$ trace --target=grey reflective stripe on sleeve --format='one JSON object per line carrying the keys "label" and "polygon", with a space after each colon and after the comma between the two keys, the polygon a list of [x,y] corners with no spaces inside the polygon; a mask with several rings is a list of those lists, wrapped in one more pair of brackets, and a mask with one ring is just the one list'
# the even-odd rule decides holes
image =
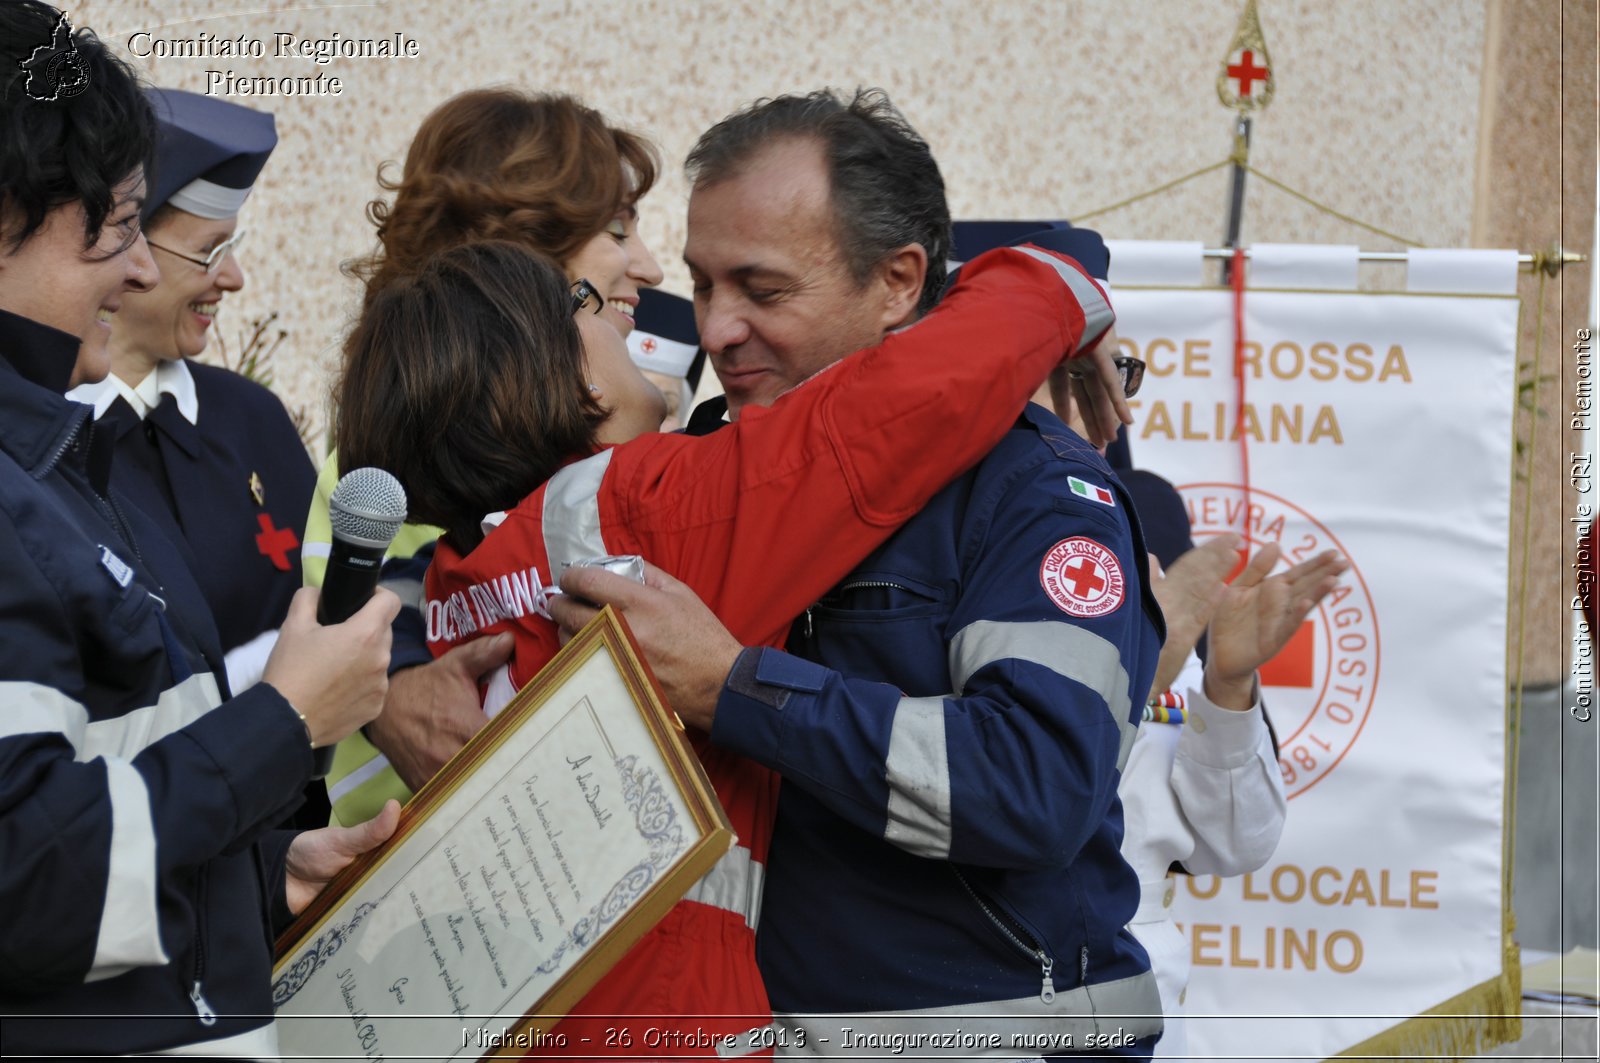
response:
{"label": "grey reflective stripe on sleeve", "polygon": [[1117,769],[1123,769],[1138,729],[1131,719],[1130,679],[1121,662],[1118,650],[1112,643],[1087,629],[1060,621],[1011,622],[977,621],[964,628],[950,643],[949,660],[952,683],[955,691],[962,692],[968,679],[986,665],[1010,659],[1028,661],[1088,687],[1102,699],[1119,733]]}
{"label": "grey reflective stripe on sleeve", "polygon": [[164,965],[169,961],[160,939],[156,900],[157,886],[156,847],[147,789],[140,773],[126,760],[109,759],[105,762],[106,782],[111,808],[112,828],[105,899],[100,918],[95,954],[87,982],[118,976],[134,967]]}
{"label": "grey reflective stripe on sleeve", "polygon": [[221,700],[216,681],[210,673],[199,673],[162,692],[156,704],[139,709],[116,718],[88,723],[83,741],[79,746],[77,759],[86,761],[98,756],[132,759],[149,746],[199,719],[218,705]]}
{"label": "grey reflective stripe on sleeve", "polygon": [[943,697],[927,698],[902,698],[895,709],[886,760],[886,780],[889,788],[884,839],[902,849],[922,857],[948,860],[951,844],[951,798]]}
{"label": "grey reflective stripe on sleeve", "polygon": [[1163,1029],[1161,1006],[1154,976],[1146,972],[1131,977],[1059,992],[1050,1004],[1043,1003],[1037,993],[1013,1000],[981,1002],[907,1011],[835,1014],[774,1013],[775,1023],[788,1034],[783,1058],[996,1058],[1009,1060],[1089,1051],[1091,1035],[1111,1036],[1120,1030],[1133,1037],[1147,1038]]}
{"label": "grey reflective stripe on sleeve", "polygon": [[551,582],[558,583],[567,563],[607,554],[601,531],[598,507],[598,493],[613,452],[609,448],[591,457],[566,466],[548,482],[542,513],[543,532]]}
{"label": "grey reflective stripe on sleeve", "polygon": [[0,739],[30,734],[62,733],[75,750],[80,747],[88,720],[88,713],[84,706],[56,689],[41,684],[23,681],[0,681],[0,704],[4,704],[5,710],[0,716]]}
{"label": "grey reflective stripe on sleeve", "polygon": [[79,702],[52,688],[40,684],[15,681],[0,683],[0,695],[7,707],[0,721],[0,739],[34,733],[61,733],[73,747],[75,761],[86,762],[97,757],[131,759],[151,745],[202,717],[220,702],[220,692],[211,673],[198,673],[161,693],[156,704],[140,708],[116,718],[89,722],[87,711]]}
{"label": "grey reflective stripe on sleeve", "polygon": [[337,804],[368,781],[391,766],[386,756],[380,752],[376,752],[373,757],[328,787],[329,804]]}
{"label": "grey reflective stripe on sleeve", "polygon": [[423,608],[425,593],[422,581],[415,579],[380,580],[379,586],[389,590],[400,599],[402,607],[419,611]]}
{"label": "grey reflective stripe on sleeve", "polygon": [[1084,315],[1085,323],[1078,350],[1085,350],[1090,341],[1098,340],[1101,335],[1114,321],[1114,314],[1107,300],[1087,277],[1055,257],[1041,250],[1027,247],[1018,247],[1016,249],[1052,267],[1064,280],[1076,299]]}
{"label": "grey reflective stripe on sleeve", "polygon": [[742,917],[753,931],[758,924],[764,876],[764,865],[754,860],[750,848],[736,844],[699,880],[688,891],[683,898],[722,909]]}

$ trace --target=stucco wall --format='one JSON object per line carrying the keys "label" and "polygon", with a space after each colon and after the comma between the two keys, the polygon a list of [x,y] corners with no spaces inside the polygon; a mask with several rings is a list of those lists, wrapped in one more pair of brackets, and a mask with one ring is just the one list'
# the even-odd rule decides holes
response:
{"label": "stucco wall", "polygon": [[[340,96],[230,98],[274,111],[283,139],[246,213],[250,283],[219,324],[232,341],[245,321],[274,310],[289,336],[276,358],[278,384],[286,399],[322,418],[332,357],[352,304],[353,286],[339,277],[338,263],[370,247],[363,211],[380,161],[400,158],[421,116],[451,93],[493,82],[572,92],[658,142],[668,163],[665,179],[644,205],[642,228],[668,270],[667,289],[688,290],[680,261],[686,196],[680,161],[701,129],[756,96],[823,86],[883,85],[936,148],[958,216],[1073,216],[1220,159],[1230,150],[1230,121],[1212,87],[1241,5],[1225,0],[1191,0],[784,4],[650,0],[628,4],[418,2],[230,15],[226,3],[87,0],[74,15],[116,43],[145,52],[207,34],[262,41],[265,59],[144,57],[137,61],[155,83],[205,92],[209,70],[280,77],[322,74],[342,81]],[[1394,231],[1431,245],[1463,245],[1471,228],[1486,14],[1483,3],[1458,0],[1347,0],[1338,4],[1266,0],[1262,16],[1278,79],[1276,102],[1257,122],[1254,162],[1267,172]],[[1174,193],[1098,220],[1108,236],[1218,240],[1223,226],[1227,176],[1219,171]],[[1251,194],[1245,239],[1377,243],[1281,194],[1260,187]],[[279,31],[306,37],[378,37],[400,33],[418,42],[418,59],[337,59],[325,65],[272,55]],[[240,12],[308,5],[239,1]]]}

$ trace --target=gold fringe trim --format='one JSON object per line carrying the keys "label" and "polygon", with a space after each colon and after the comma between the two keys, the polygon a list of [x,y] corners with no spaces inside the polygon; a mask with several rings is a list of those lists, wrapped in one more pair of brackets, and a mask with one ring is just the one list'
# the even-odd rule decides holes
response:
{"label": "gold fringe trim", "polygon": [[1471,1060],[1489,1048],[1517,1041],[1522,1038],[1520,949],[1512,939],[1509,919],[1504,938],[1503,973],[1340,1053],[1340,1057],[1356,1057],[1368,1060],[1390,1060],[1400,1063],[1424,1059],[1432,1063]]}

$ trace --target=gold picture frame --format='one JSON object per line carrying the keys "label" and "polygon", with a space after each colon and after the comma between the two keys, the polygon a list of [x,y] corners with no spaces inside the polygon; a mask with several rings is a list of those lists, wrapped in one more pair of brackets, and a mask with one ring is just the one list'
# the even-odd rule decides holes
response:
{"label": "gold picture frame", "polygon": [[287,1058],[405,1055],[449,1059],[525,1054],[728,850],[735,836],[705,774],[620,616],[607,607],[411,800],[392,839],[343,870],[279,939],[272,983],[281,1047]]}

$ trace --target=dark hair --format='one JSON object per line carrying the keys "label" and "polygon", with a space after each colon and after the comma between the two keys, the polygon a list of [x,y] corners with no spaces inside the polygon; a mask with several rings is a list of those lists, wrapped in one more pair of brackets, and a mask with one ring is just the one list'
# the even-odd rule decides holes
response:
{"label": "dark hair", "polygon": [[376,199],[368,207],[368,217],[376,225],[381,246],[375,254],[346,268],[376,289],[444,249],[473,240],[495,239],[516,241],[563,262],[605,227],[618,211],[635,203],[655,182],[658,164],[654,147],[641,137],[609,125],[601,114],[571,96],[530,94],[506,88],[473,90],[447,100],[424,119],[413,140],[398,182],[379,174],[379,186],[395,194],[392,205]]}
{"label": "dark hair", "polygon": [[[38,230],[51,210],[78,201],[85,212],[85,248],[94,245],[113,208],[116,186],[149,163],[155,144],[154,118],[133,70],[112,54],[92,32],[85,30],[55,37],[62,12],[36,0],[8,0],[0,5],[0,142],[0,240],[14,253]],[[56,62],[47,62],[51,45],[57,45]]]}
{"label": "dark hair", "polygon": [[714,125],[700,137],[687,158],[686,170],[694,188],[706,187],[735,176],[766,145],[783,138],[815,138],[823,144],[828,162],[838,241],[857,284],[865,284],[873,268],[895,249],[916,242],[928,252],[927,272],[917,310],[923,314],[933,307],[944,288],[952,239],[950,216],[942,176],[928,146],[880,89],[859,89],[847,104],[830,90],[764,99]]}
{"label": "dark hair", "polygon": [[554,262],[518,244],[494,240],[450,248],[372,293],[347,344],[338,392],[337,446],[342,470],[371,465],[391,471],[406,488],[411,521],[442,526],[457,548],[467,552],[481,540],[480,520],[485,514],[511,508],[556,472],[570,456],[595,449],[595,432],[606,414],[587,389],[584,358],[565,273]]}

